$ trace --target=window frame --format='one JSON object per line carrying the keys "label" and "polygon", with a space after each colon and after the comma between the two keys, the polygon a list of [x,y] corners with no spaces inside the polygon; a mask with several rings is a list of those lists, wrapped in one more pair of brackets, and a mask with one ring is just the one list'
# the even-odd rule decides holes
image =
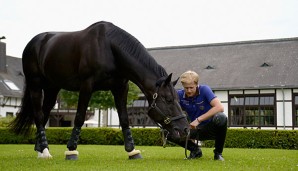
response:
{"label": "window frame", "polygon": [[[258,93],[260,94],[229,94],[228,97],[228,103],[229,109],[228,113],[229,123],[228,123],[230,127],[259,127],[257,128],[266,127],[275,127],[277,126],[276,95],[275,93],[262,94]],[[263,97],[269,97],[269,105],[268,102],[267,104],[265,98],[264,100],[265,104],[261,104],[261,98]],[[270,111],[274,111],[272,115],[262,115],[262,111],[265,113],[271,113]],[[236,104],[236,99],[242,99],[241,103],[240,104]],[[268,124],[264,124],[271,120],[273,119],[273,123],[272,125]],[[237,114],[233,111],[237,111],[238,109],[239,114]],[[247,103],[247,100],[249,100],[249,103]],[[252,115],[248,115],[249,112]],[[241,115],[238,117],[237,119],[237,115]],[[273,97],[273,101],[272,103],[272,99]]]}
{"label": "window frame", "polygon": [[[298,93],[292,93],[293,97],[292,95],[292,111],[293,109],[292,114],[292,124],[293,128],[297,128],[298,126]],[[296,100],[296,96],[297,98],[297,103]]]}

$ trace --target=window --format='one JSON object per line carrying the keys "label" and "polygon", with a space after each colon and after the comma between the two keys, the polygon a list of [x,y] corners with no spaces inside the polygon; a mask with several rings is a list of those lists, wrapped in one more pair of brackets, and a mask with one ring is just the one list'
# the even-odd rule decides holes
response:
{"label": "window", "polygon": [[293,124],[296,128],[298,125],[298,94],[294,94],[293,109],[294,110],[293,113]]}
{"label": "window", "polygon": [[19,91],[20,90],[12,81],[8,80],[4,80],[5,85],[9,87],[9,89]]}
{"label": "window", "polygon": [[13,113],[11,112],[6,112],[6,117],[13,117]]}
{"label": "window", "polygon": [[274,126],[276,125],[275,116],[276,111],[275,110],[275,98],[274,94],[270,95],[266,94],[267,95],[263,95],[259,94],[260,95],[230,95],[229,100],[229,110],[230,108],[229,115],[229,125],[232,126],[239,126],[244,127],[251,126],[255,127]]}

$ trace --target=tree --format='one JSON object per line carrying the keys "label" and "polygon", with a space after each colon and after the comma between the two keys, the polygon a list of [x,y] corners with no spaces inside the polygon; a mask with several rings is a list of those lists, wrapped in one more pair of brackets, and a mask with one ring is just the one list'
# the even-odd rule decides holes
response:
{"label": "tree", "polygon": [[[111,91],[98,91],[93,93],[91,98],[89,102],[89,107],[92,109],[103,109],[105,110],[111,108],[115,108],[114,99],[112,94]],[[61,103],[60,104],[62,108],[76,108],[77,106],[78,99],[79,93],[77,92],[72,92],[64,90],[61,90],[59,94],[60,99]],[[141,92],[139,88],[133,83],[129,81],[129,89],[127,101],[128,106],[130,103],[131,105],[134,100],[138,99],[138,96]]]}

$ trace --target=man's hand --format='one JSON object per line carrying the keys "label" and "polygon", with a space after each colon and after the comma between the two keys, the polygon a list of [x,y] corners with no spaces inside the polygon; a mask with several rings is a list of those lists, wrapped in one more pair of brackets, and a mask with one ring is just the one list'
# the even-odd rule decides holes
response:
{"label": "man's hand", "polygon": [[190,128],[192,129],[196,129],[196,128],[200,123],[198,119],[196,119],[190,123]]}

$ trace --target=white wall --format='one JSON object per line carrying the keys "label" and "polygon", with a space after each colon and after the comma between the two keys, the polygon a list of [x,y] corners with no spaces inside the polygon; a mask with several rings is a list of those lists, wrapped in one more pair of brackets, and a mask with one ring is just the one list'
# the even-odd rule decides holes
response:
{"label": "white wall", "polygon": [[[84,127],[98,127],[98,124],[101,127],[105,127],[107,126],[112,127],[110,126],[116,127],[120,127],[117,125],[121,124],[119,122],[117,111],[114,109],[107,109],[109,110],[104,110],[98,111],[100,110],[95,110],[94,116],[87,121],[86,122],[84,125]],[[89,124],[85,124],[88,123],[89,121]]]}
{"label": "white wall", "polygon": [[292,126],[292,94],[291,89],[278,89],[276,90],[277,116],[277,126]]}
{"label": "white wall", "polygon": [[228,105],[228,91],[214,91],[215,94],[221,102],[224,107],[224,112],[226,115],[227,117],[228,115],[228,110],[229,112]]}
{"label": "white wall", "polygon": [[3,108],[1,104],[0,109],[0,116],[2,117],[6,117],[6,114],[9,113],[13,113],[14,116],[16,116],[17,111],[18,113],[19,108],[11,107],[6,107],[5,105]]}
{"label": "white wall", "polygon": [[0,116],[2,117],[6,117],[6,114],[9,113],[13,113],[14,116],[16,116],[16,114],[19,110],[19,106],[21,105],[21,98],[2,97],[0,97]]}
{"label": "white wall", "polygon": [[120,125],[119,120],[118,114],[116,110],[114,109],[109,109],[108,112],[108,125],[114,126],[116,125],[116,127],[120,127],[118,126],[117,125]]}

